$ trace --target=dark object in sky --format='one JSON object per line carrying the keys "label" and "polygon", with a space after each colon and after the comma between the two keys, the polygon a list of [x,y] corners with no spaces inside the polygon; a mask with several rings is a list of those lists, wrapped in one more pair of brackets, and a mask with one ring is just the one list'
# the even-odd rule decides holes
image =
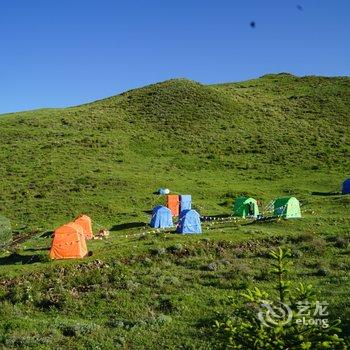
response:
{"label": "dark object in sky", "polygon": [[297,5],[297,9],[301,11],[303,11],[303,7],[301,5]]}
{"label": "dark object in sky", "polygon": [[256,25],[255,21],[251,21],[253,22],[250,22],[250,26],[253,28],[257,27],[256,26]]}

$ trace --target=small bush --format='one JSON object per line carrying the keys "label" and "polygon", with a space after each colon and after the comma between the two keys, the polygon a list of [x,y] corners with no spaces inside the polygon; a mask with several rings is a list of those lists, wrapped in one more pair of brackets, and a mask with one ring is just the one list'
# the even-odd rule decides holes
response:
{"label": "small bush", "polygon": [[172,320],[171,316],[162,314],[160,315],[156,318],[156,323],[160,325],[162,325],[166,323],[170,323]]}
{"label": "small bush", "polygon": [[178,243],[177,243],[173,245],[168,247],[167,250],[172,253],[174,254],[179,253],[183,250],[183,248],[182,244]]}
{"label": "small bush", "polygon": [[86,334],[90,334],[94,332],[100,328],[100,326],[96,324],[78,323],[74,323],[76,324],[64,324],[59,327],[63,335],[67,337],[71,337],[82,336]]}
{"label": "small bush", "polygon": [[330,273],[331,272],[327,269],[323,267],[321,267],[316,271],[315,275],[318,276],[328,276]]}
{"label": "small bush", "polygon": [[300,258],[304,255],[302,251],[298,249],[295,249],[295,248],[291,250],[291,257],[294,258]]}
{"label": "small bush", "polygon": [[208,263],[210,264],[206,265],[205,269],[209,271],[216,271],[218,268],[218,266],[216,262],[211,262],[213,263]]}
{"label": "small bush", "polygon": [[151,247],[150,252],[152,255],[161,256],[166,254],[166,249],[162,247],[158,247],[156,248],[152,248]]}
{"label": "small bush", "polygon": [[349,247],[350,245],[350,238],[347,237],[337,236],[334,239],[334,246],[341,249],[345,249]]}
{"label": "small bush", "polygon": [[171,313],[177,310],[177,308],[174,302],[168,297],[162,297],[158,302],[157,309],[158,309],[167,314],[170,313]]}
{"label": "small bush", "polygon": [[[338,328],[340,321],[335,321],[325,328],[314,323],[303,323],[293,322],[293,316],[298,316],[298,305],[307,301],[311,308],[310,313],[314,315],[316,297],[312,287],[301,284],[293,294],[289,291],[290,282],[285,280],[285,276],[289,262],[290,252],[280,249],[270,254],[273,259],[273,267],[272,274],[276,275],[277,283],[275,291],[279,299],[270,298],[267,292],[256,287],[241,294],[243,300],[231,302],[231,306],[227,305],[227,310],[231,309],[231,314],[227,312],[215,321],[215,326],[218,344],[216,348],[232,349],[347,349],[344,340],[337,335],[341,332]],[[269,306],[264,313],[261,308]],[[284,310],[281,306],[288,309]]]}

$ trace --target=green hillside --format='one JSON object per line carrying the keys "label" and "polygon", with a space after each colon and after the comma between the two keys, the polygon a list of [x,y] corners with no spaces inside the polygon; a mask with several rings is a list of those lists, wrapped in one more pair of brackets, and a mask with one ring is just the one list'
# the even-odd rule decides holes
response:
{"label": "green hillside", "polygon": [[[97,102],[72,108],[41,110],[4,116],[0,120],[1,142],[1,212],[18,225],[28,227],[53,228],[68,218],[82,212],[92,212],[94,217],[105,224],[119,223],[133,217],[153,205],[153,197],[149,194],[162,184],[178,192],[192,192],[198,205],[209,211],[221,209],[217,206],[220,197],[230,191],[249,191],[265,199],[265,194],[261,187],[262,182],[279,180],[279,195],[300,171],[303,180],[310,179],[304,190],[338,190],[342,179],[348,174],[350,142],[349,138],[350,78],[295,77],[287,74],[265,76],[259,79],[241,83],[207,86],[187,80],[172,80],[135,90]],[[337,175],[334,182],[329,183],[329,173]]]}
{"label": "green hillside", "polygon": [[[271,291],[274,282],[268,272],[269,260],[267,252],[280,246],[292,249],[293,272],[291,278],[294,287],[300,282],[315,284],[321,299],[330,302],[330,319],[341,318],[344,336],[350,336],[350,298],[349,294],[350,248],[349,222],[350,214],[350,196],[339,195],[342,181],[350,175],[350,77],[298,77],[283,72],[244,82],[206,85],[184,79],[169,80],[88,104],[64,109],[45,109],[0,116],[0,213],[11,221],[15,239],[22,243],[0,254],[0,345],[7,348],[125,349],[210,349],[218,347],[212,328],[217,312],[225,311],[227,296],[237,297],[246,288],[256,286]],[[151,193],[160,187],[167,187],[175,192],[192,194],[194,207],[204,216],[232,214],[232,203],[237,196],[248,195],[262,201],[262,210],[274,197],[295,195],[302,203],[302,219],[260,223],[243,220],[235,223],[203,224],[204,235],[193,237],[152,232],[144,226],[150,220],[147,212],[165,199]],[[96,223],[112,230],[108,240],[88,242],[94,255],[81,261],[48,261],[46,248],[50,245],[50,236],[42,234],[72,219],[80,213],[89,214]]]}

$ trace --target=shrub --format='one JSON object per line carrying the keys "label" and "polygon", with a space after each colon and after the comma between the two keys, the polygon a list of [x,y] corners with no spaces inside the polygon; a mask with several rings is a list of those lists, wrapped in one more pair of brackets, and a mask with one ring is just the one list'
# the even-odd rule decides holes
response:
{"label": "shrub", "polygon": [[[285,280],[290,252],[280,249],[270,254],[273,259],[273,268],[271,272],[277,277],[276,292],[279,298],[269,298],[268,293],[257,288],[248,290],[241,294],[243,300],[231,304],[232,315],[222,315],[219,320],[215,320],[215,327],[218,343],[218,347],[228,349],[328,349],[345,349],[346,345],[343,339],[339,337],[340,330],[338,326],[341,321],[336,321],[323,328],[323,323],[298,322],[298,306],[307,304],[311,310],[311,316],[316,309],[315,293],[312,287],[301,284],[292,294],[289,289],[290,282]],[[267,311],[263,312],[261,307],[266,307]],[[306,316],[308,322],[313,317]],[[294,323],[292,317],[297,318]]]}
{"label": "shrub", "polygon": [[171,322],[172,320],[171,316],[162,314],[160,314],[156,319],[156,323],[160,325]]}
{"label": "shrub", "polygon": [[168,247],[167,250],[172,253],[175,254],[180,252],[184,249],[183,248],[182,244],[178,243],[177,243],[173,245]]}
{"label": "shrub", "polygon": [[162,247],[156,247],[158,248],[154,248],[150,249],[150,251],[152,255],[162,255],[166,254],[166,249]]}
{"label": "shrub", "polygon": [[323,267],[321,267],[316,271],[315,275],[318,276],[325,276],[329,275],[330,271],[329,273],[329,270]]}
{"label": "shrub", "polygon": [[345,249],[349,247],[350,245],[350,239],[349,237],[345,237],[337,236],[334,240],[334,246],[341,249]]}
{"label": "shrub", "polygon": [[177,310],[177,308],[175,304],[170,297],[163,297],[159,299],[157,303],[157,308],[166,314],[171,313]]}
{"label": "shrub", "polygon": [[301,250],[297,249],[293,248],[295,249],[292,249],[291,253],[291,257],[294,258],[301,258],[303,256],[303,252]]}
{"label": "shrub", "polygon": [[209,271],[214,271],[218,269],[218,266],[216,262],[211,262],[213,263],[208,263],[210,264],[206,265],[205,269]]}
{"label": "shrub", "polygon": [[71,337],[82,336],[86,334],[90,334],[96,331],[97,330],[99,330],[100,326],[95,324],[81,323],[76,323],[72,324],[63,324],[59,326],[59,327],[61,331],[64,336]]}

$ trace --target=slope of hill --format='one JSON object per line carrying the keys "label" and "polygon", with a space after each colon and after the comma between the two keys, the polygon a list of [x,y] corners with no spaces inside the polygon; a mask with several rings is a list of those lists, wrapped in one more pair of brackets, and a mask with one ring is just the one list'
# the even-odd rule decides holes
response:
{"label": "slope of hill", "polygon": [[[331,184],[332,190],[339,189],[341,179],[348,173],[350,142],[349,138],[350,78],[295,77],[287,74],[265,76],[259,79],[241,83],[207,86],[187,80],[170,80],[89,104],[71,108],[33,111],[4,116],[0,119],[1,143],[1,212],[19,226],[52,228],[67,218],[81,212],[92,212],[101,221],[112,224],[120,212],[133,215],[141,209],[149,208],[153,199],[149,194],[161,185],[167,186],[176,191],[191,191],[202,200],[199,204],[205,206],[207,197],[210,201],[233,189],[230,181],[217,186],[217,172],[223,173],[221,178],[266,180],[282,178],[292,178],[299,172],[306,174],[332,171],[338,174],[337,182]],[[202,172],[208,175],[202,184],[197,184]]]}
{"label": "slope of hill", "polygon": [[[10,219],[17,239],[24,238],[9,251],[0,251],[0,347],[7,349],[160,349],[207,349],[220,348],[212,328],[219,313],[231,311],[229,297],[239,301],[241,292],[248,288],[258,287],[271,294],[275,283],[269,269],[271,265],[268,251],[281,247],[292,249],[290,278],[292,291],[301,282],[314,285],[318,292],[318,300],[328,302],[329,320],[342,319],[343,334],[350,341],[350,299],[349,295],[350,247],[349,223],[350,197],[338,194],[342,181],[350,173],[350,78],[298,77],[288,74],[275,74],[244,82],[208,86],[184,79],[166,81],[88,104],[64,109],[48,109],[1,116],[0,121],[0,214]],[[145,226],[150,217],[146,212],[165,199],[151,193],[163,185],[176,192],[192,194],[194,207],[203,215],[231,214],[233,199],[241,194],[250,195],[262,201],[264,214],[270,214],[265,208],[272,199],[284,195],[295,195],[302,203],[302,219],[255,222],[247,221],[203,223],[203,236],[184,236],[151,230]],[[83,212],[91,216],[95,223],[110,228],[109,239],[88,241],[88,246],[94,255],[79,261],[49,261],[47,255],[51,235],[42,233],[66,222]]]}

